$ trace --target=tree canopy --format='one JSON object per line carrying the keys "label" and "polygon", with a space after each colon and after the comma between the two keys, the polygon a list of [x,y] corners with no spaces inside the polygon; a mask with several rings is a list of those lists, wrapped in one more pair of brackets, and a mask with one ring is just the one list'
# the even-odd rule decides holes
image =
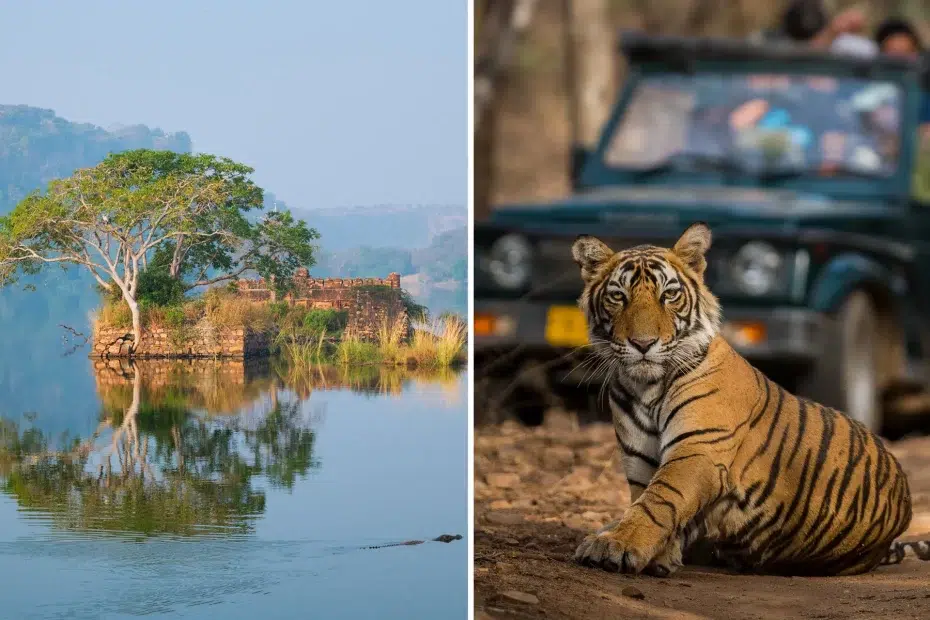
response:
{"label": "tree canopy", "polygon": [[263,190],[250,179],[252,168],[223,157],[141,149],[110,155],[96,167],[79,170],[69,177],[50,182],[46,190],[31,193],[8,215],[0,218],[0,285],[14,282],[21,274],[31,274],[50,264],[77,265],[89,271],[104,290],[122,295],[132,312],[136,344],[141,333],[137,305],[140,277],[147,269],[160,270],[184,291],[232,279],[248,271],[284,284],[296,268],[313,266],[316,231],[284,210],[265,214],[264,218],[253,215],[264,208]]}
{"label": "tree canopy", "polygon": [[[21,105],[0,105],[0,215],[7,214],[33,190],[45,188],[52,180],[69,176],[76,170],[97,165],[111,153],[143,148],[181,152],[191,152],[191,137],[185,132],[168,132],[139,125],[104,128],[85,123],[73,122],[56,115],[54,111]],[[26,372],[28,368],[39,369],[57,368],[68,354],[61,347],[70,350],[79,340],[63,342],[61,324],[71,326],[78,332],[87,333],[89,313],[101,302],[92,277],[86,269],[48,269],[37,275],[21,278],[18,284],[0,290],[0,356],[16,360],[15,368],[9,364],[4,372]],[[29,356],[19,354],[28,346]],[[15,397],[8,391],[6,398]],[[22,289],[37,289],[34,293]],[[42,398],[51,396],[42,392]]]}

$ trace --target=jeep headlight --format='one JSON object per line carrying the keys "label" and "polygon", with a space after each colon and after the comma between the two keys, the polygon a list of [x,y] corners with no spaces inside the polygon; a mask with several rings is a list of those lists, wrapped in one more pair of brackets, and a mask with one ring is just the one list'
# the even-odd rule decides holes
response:
{"label": "jeep headlight", "polygon": [[776,249],[766,242],[754,241],[742,246],[730,260],[730,273],[734,282],[744,293],[754,296],[760,296],[773,293],[784,286],[783,278],[784,270],[784,257]]}
{"label": "jeep headlight", "polygon": [[492,245],[488,253],[487,270],[494,284],[504,289],[513,290],[522,288],[528,285],[530,279],[533,249],[529,241],[520,235],[514,234],[507,234],[496,240]]}

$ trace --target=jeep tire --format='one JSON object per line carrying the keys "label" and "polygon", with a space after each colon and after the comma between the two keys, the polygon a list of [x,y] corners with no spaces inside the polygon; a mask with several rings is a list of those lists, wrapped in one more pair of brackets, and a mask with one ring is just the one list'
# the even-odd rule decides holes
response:
{"label": "jeep tire", "polygon": [[837,409],[877,433],[881,431],[882,417],[878,372],[876,367],[879,342],[877,315],[874,304],[866,291],[856,290],[847,297],[834,319],[828,326],[823,341],[823,352],[810,374],[801,380],[799,393],[821,404]]}

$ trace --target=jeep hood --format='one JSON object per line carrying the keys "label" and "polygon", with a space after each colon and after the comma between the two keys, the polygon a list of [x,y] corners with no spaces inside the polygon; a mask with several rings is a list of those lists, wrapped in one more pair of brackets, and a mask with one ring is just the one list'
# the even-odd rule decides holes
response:
{"label": "jeep hood", "polygon": [[704,221],[713,228],[724,228],[730,225],[752,225],[769,224],[783,228],[800,227],[857,228],[892,219],[899,208],[886,203],[838,200],[820,195],[800,193],[794,190],[697,186],[693,187],[658,187],[637,186],[607,188],[579,194],[557,201],[499,206],[491,217],[491,223],[539,228],[558,227],[567,233],[583,228],[588,232],[602,228],[622,227],[637,230],[682,230],[695,221]]}

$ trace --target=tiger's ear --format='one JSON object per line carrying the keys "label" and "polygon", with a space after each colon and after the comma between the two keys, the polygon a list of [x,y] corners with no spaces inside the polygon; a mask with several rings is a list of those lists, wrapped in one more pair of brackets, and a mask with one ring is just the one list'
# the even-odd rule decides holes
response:
{"label": "tiger's ear", "polygon": [[711,245],[712,234],[708,225],[702,222],[696,222],[687,228],[671,250],[680,258],[694,271],[699,275],[703,275],[706,268],[705,254]]}
{"label": "tiger's ear", "polygon": [[587,235],[580,235],[574,242],[572,248],[572,256],[576,263],[580,266],[582,279],[587,282],[594,276],[598,268],[611,257],[614,253],[608,246],[595,237]]}

